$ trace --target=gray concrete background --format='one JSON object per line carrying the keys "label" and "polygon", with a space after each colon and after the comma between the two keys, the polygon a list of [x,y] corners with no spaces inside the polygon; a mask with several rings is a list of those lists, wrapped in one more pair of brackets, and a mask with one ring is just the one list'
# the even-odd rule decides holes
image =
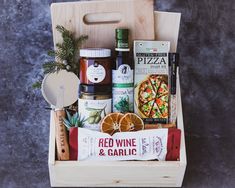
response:
{"label": "gray concrete background", "polygon": [[[183,187],[195,188],[202,187],[226,187],[230,188],[235,187],[235,163],[234,159],[235,153],[235,111],[234,107],[235,101],[235,67],[234,60],[235,40],[234,31],[235,5],[233,0],[158,0],[155,5],[157,10],[182,12],[182,18],[178,49],[181,55],[180,76],[182,88],[188,164]],[[52,39],[50,13],[49,7],[51,3],[60,1],[38,0],[0,0],[0,86],[1,90],[0,95],[0,142],[1,146],[0,155],[0,188],[43,188],[50,187],[47,164],[48,152],[49,120],[49,112],[43,109],[48,105],[44,101],[39,91],[32,90],[31,85],[39,76],[41,65],[47,58],[45,55],[47,50],[53,47]]]}

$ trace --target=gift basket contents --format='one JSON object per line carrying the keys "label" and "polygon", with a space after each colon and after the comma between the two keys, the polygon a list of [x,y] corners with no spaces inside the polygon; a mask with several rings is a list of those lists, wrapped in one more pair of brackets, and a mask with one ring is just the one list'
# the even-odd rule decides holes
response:
{"label": "gift basket contents", "polygon": [[[119,11],[127,18],[129,14],[132,19],[124,19],[124,23],[117,24],[112,22],[107,22],[103,33],[100,23],[79,24],[83,29],[70,30],[63,25],[58,25],[53,29],[54,39],[61,38],[61,42],[56,43],[56,49],[47,53],[56,60],[44,64],[44,78],[41,84],[41,90],[45,99],[51,106],[55,124],[56,160],[67,161],[67,160],[90,161],[152,160],[161,161],[176,161],[180,159],[181,130],[177,128],[177,97],[176,92],[179,61],[179,54],[170,52],[171,43],[167,41],[161,41],[153,40],[154,36],[153,3],[145,3],[139,0],[135,2],[126,0],[122,3],[130,3],[133,10],[142,6],[142,11],[131,11],[128,15],[125,9]],[[102,12],[106,12],[106,6],[103,1],[96,1],[103,6]],[[82,5],[79,10],[82,15],[82,6],[90,6],[89,2]],[[55,5],[53,10],[52,14],[57,14]],[[149,14],[148,20],[144,13]],[[112,0],[106,3],[114,3]],[[78,20],[84,17],[80,16]],[[133,19],[138,17],[142,19]],[[115,24],[119,26],[114,28]]]}
{"label": "gift basket contents", "polygon": [[127,28],[118,28],[114,31],[116,38],[113,42],[116,44],[115,49],[97,48],[81,48],[79,51],[80,58],[77,67],[77,75],[69,69],[57,69],[56,72],[47,74],[42,83],[42,93],[48,103],[54,106],[55,110],[54,114],[56,127],[56,136],[57,160],[101,160],[105,161],[114,160],[179,160],[181,131],[177,128],[176,119],[177,115],[176,102],[176,86],[177,69],[179,61],[179,55],[176,53],[170,53],[170,42],[166,41],[134,40],[132,49],[131,50],[128,37],[131,31]]}

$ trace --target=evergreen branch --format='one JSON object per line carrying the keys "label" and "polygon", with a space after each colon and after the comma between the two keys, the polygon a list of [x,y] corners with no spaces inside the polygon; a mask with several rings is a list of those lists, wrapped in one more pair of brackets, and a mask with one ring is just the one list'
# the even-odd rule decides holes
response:
{"label": "evergreen branch", "polygon": [[36,82],[32,85],[32,88],[35,89],[41,88],[42,81],[38,81]]}
{"label": "evergreen branch", "polygon": [[56,55],[56,52],[54,50],[50,50],[47,52],[48,56],[53,57],[57,56]]}
{"label": "evergreen branch", "polygon": [[69,30],[65,29],[62,25],[57,25],[56,28],[56,30],[60,32],[61,33],[63,38],[66,36],[71,36],[72,34]]}
{"label": "evergreen branch", "polygon": [[51,61],[53,62],[47,62],[43,64],[44,74],[52,73],[57,72],[62,69],[66,69],[65,68],[64,64],[57,62]]}
{"label": "evergreen branch", "polygon": [[63,50],[64,48],[63,44],[57,43],[56,46],[58,49]]}
{"label": "evergreen branch", "polygon": [[55,50],[56,58],[57,58],[61,61],[65,60],[69,61],[69,59],[65,50],[57,50],[56,52]]}
{"label": "evergreen branch", "polygon": [[[44,74],[52,73],[57,72],[60,70],[65,69],[68,71],[72,72],[79,76],[80,68],[78,62],[77,64],[78,51],[84,41],[88,39],[88,35],[82,35],[78,38],[75,37],[74,33],[68,30],[64,27],[60,25],[57,25],[56,28],[57,31],[60,32],[63,39],[63,43],[57,43],[56,46],[56,50],[49,50],[48,52],[48,56],[56,58],[55,59],[55,61],[47,62],[43,64]],[[36,88],[40,87],[40,81],[37,83],[33,84],[34,88],[36,87]],[[68,62],[66,63],[68,64],[63,64],[64,61]]]}
{"label": "evergreen branch", "polygon": [[86,41],[88,38],[88,36],[86,35],[82,35],[77,39],[75,41],[75,45],[77,48],[81,47],[82,43]]}

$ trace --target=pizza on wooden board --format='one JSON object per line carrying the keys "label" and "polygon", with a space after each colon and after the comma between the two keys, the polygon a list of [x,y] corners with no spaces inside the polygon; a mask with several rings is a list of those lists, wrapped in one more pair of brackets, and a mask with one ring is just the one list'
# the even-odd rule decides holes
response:
{"label": "pizza on wooden board", "polygon": [[168,102],[169,98],[168,96],[169,92],[168,87],[168,76],[166,75],[150,75],[143,81],[138,85],[137,92],[138,97],[136,99],[138,110],[142,118],[168,118]]}

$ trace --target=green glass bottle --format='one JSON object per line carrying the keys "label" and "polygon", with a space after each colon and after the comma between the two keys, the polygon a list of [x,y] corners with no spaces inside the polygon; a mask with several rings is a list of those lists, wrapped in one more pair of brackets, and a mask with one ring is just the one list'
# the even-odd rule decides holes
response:
{"label": "green glass bottle", "polygon": [[133,69],[133,59],[132,61],[128,40],[129,30],[127,29],[116,29],[116,47],[115,49],[116,53],[115,64],[112,71],[112,93],[113,103],[112,108],[113,112],[119,112],[124,113],[129,112],[133,112],[134,102],[134,96]]}

